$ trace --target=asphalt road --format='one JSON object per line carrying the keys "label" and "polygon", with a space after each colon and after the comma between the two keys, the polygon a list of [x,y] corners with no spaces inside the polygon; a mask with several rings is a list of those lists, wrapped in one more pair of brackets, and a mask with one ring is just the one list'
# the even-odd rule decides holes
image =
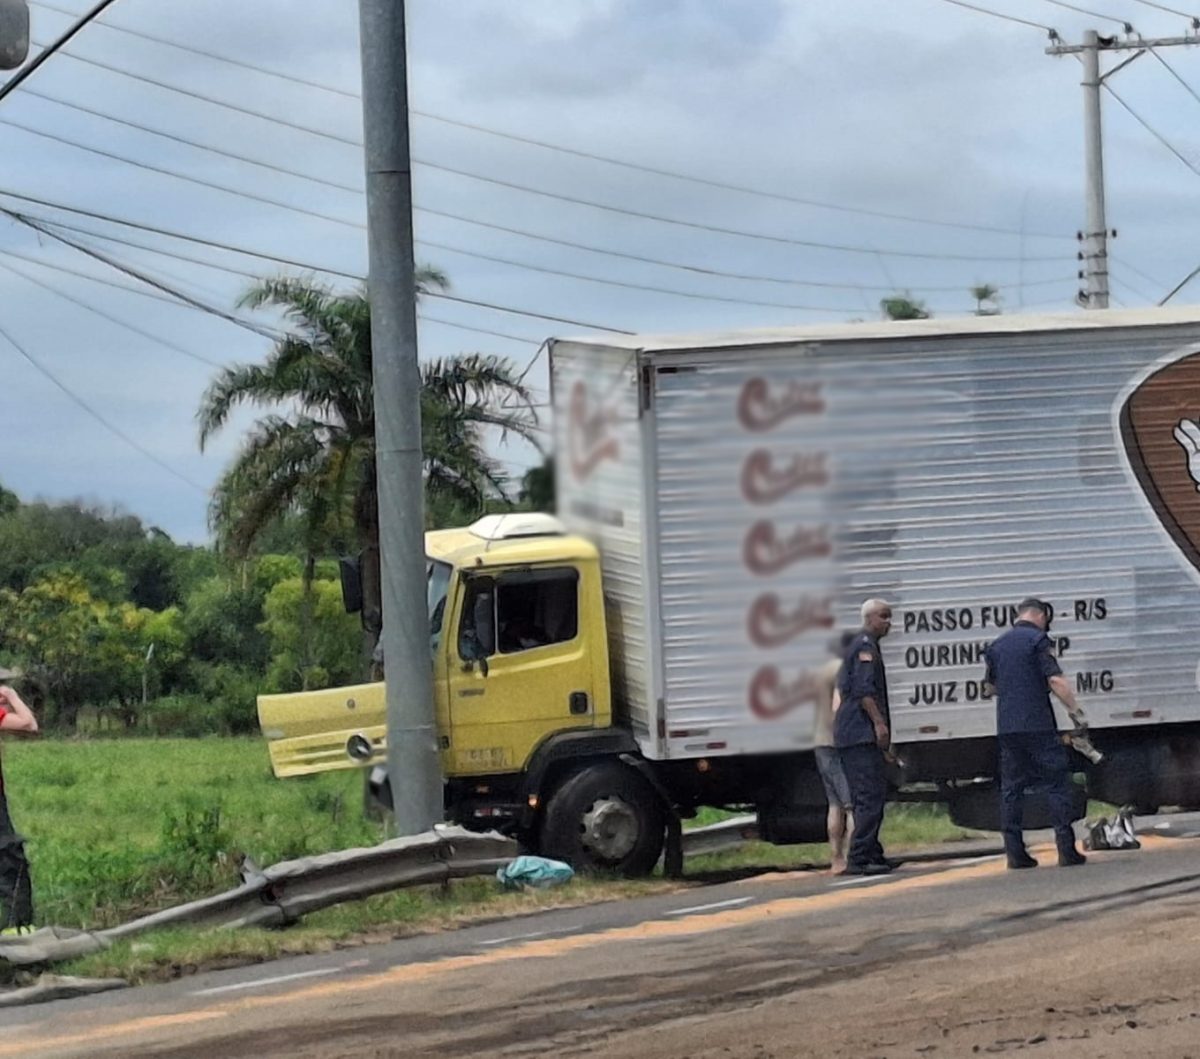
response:
{"label": "asphalt road", "polygon": [[1097,854],[1081,869],[1058,869],[1044,847],[1039,870],[1010,874],[999,857],[907,866],[885,879],[839,879],[810,872],[768,876],[650,898],[551,912],[378,946],[198,976],[175,983],[0,1013],[0,1057],[261,1057],[553,1055],[733,1057],[969,1054],[1033,1048],[1052,1055],[1200,1055],[1200,848],[1189,821],[1176,819],[1174,830],[1150,834],[1141,851]]}

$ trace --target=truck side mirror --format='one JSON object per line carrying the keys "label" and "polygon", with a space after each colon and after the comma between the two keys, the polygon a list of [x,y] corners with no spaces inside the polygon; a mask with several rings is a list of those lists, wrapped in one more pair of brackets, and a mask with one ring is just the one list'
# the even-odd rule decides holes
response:
{"label": "truck side mirror", "polygon": [[11,70],[22,66],[28,57],[30,42],[30,13],[26,0],[0,0],[0,70]]}
{"label": "truck side mirror", "polygon": [[488,674],[488,659],[495,651],[494,589],[489,581],[485,580],[468,581],[468,593],[459,636],[459,654],[471,669],[477,662],[485,678]]}
{"label": "truck side mirror", "polygon": [[494,593],[493,589],[479,592],[476,597],[474,607],[474,626],[476,638],[484,659],[495,653],[495,622]]}

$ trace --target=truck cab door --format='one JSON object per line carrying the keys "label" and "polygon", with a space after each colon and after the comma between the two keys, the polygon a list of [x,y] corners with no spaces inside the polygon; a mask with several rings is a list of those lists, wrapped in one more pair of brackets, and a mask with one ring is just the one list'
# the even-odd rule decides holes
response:
{"label": "truck cab door", "polygon": [[581,571],[572,565],[466,573],[454,630],[456,641],[450,652],[448,682],[450,725],[447,771],[450,775],[479,775],[519,771],[545,736],[558,731],[595,726],[596,713],[588,636],[580,621]]}

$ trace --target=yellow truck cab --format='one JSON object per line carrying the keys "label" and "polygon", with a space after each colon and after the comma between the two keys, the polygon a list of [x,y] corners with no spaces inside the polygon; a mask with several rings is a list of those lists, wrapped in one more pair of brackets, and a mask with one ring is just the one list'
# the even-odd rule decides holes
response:
{"label": "yellow truck cab", "polygon": [[[469,527],[426,534],[430,636],[437,719],[448,817],[470,826],[488,826],[519,834],[531,846],[575,862],[628,871],[648,871],[661,853],[666,806],[652,777],[619,762],[620,755],[635,755],[638,747],[626,731],[613,728],[608,649],[599,555],[594,545],[567,532],[558,520],[540,513],[487,516]],[[259,714],[276,775],[283,777],[381,762],[385,749],[384,684],[378,684],[259,698]],[[592,778],[562,797],[558,791],[561,781],[585,772]],[[580,767],[598,762],[618,763],[598,772]]]}

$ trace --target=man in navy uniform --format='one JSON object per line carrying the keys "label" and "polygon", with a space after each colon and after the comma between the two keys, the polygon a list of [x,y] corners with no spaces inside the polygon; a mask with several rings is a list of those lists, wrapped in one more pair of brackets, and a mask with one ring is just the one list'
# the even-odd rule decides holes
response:
{"label": "man in navy uniform", "polygon": [[893,612],[889,604],[879,599],[869,599],[862,606],[863,629],[852,641],[845,656],[838,687],[841,703],[835,715],[834,738],[851,791],[854,827],[845,875],[876,875],[891,872],[891,865],[885,860],[879,838],[887,792],[885,757],[891,746],[890,719],[885,669],[878,642],[890,632]]}
{"label": "man in navy uniform", "polygon": [[1053,612],[1049,604],[1029,597],[1018,605],[1018,618],[1013,627],[986,648],[986,682],[996,693],[1002,805],[1002,828],[1009,869],[1024,869],[1038,866],[1025,847],[1023,836],[1023,797],[1027,788],[1044,789],[1047,793],[1061,866],[1081,865],[1087,860],[1076,848],[1073,826],[1073,799],[1067,751],[1061,739],[1050,698],[1051,691],[1065,706],[1078,731],[1087,730],[1084,716],[1054,654],[1054,645],[1048,635]]}

